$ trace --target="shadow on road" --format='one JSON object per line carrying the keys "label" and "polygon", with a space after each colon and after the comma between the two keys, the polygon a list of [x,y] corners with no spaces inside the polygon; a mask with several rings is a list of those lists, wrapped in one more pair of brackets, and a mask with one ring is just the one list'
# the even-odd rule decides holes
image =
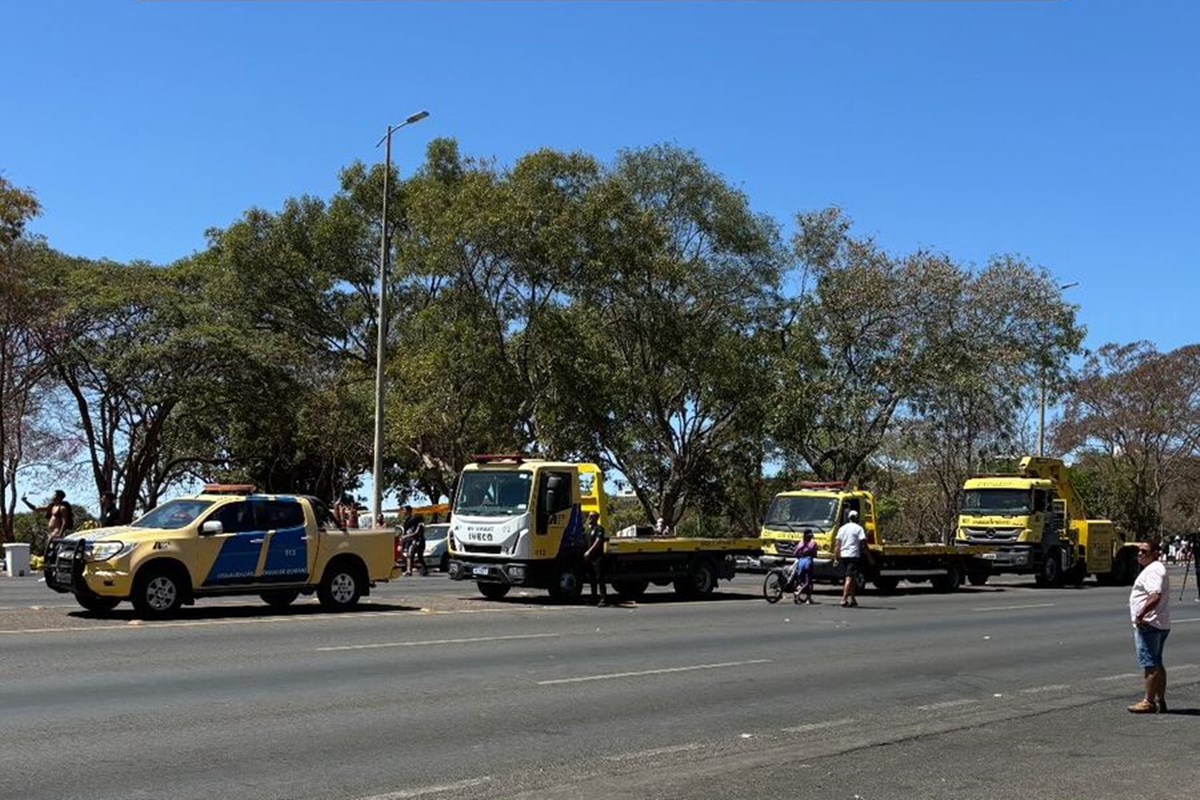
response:
{"label": "shadow on road", "polygon": [[[161,619],[173,621],[190,621],[282,617],[331,616],[339,613],[350,615],[383,611],[419,611],[421,606],[393,603],[364,603],[351,610],[331,613],[315,602],[301,603],[283,608],[274,608],[261,604],[233,605],[185,606],[172,616]],[[144,619],[131,608],[118,608],[103,614],[82,610],[69,612],[67,616],[80,619],[116,621],[132,621]]]}

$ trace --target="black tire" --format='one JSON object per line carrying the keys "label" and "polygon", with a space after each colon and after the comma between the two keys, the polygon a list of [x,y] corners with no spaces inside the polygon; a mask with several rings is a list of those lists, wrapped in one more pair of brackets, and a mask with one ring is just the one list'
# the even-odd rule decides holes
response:
{"label": "black tire", "polygon": [[711,595],[717,586],[717,576],[713,565],[707,559],[702,559],[695,562],[691,567],[688,576],[674,582],[674,588],[677,594],[684,597],[697,597]]}
{"label": "black tire", "polygon": [[1060,552],[1057,548],[1049,550],[1042,564],[1040,575],[1042,579],[1042,585],[1053,588],[1058,588],[1063,585],[1066,577],[1061,565],[1061,559]]}
{"label": "black tire", "polygon": [[876,589],[884,593],[889,593],[893,592],[897,589],[899,582],[899,578],[888,576],[876,576],[872,582]]}
{"label": "black tire", "polygon": [[480,593],[486,598],[490,600],[499,600],[505,597],[509,592],[511,587],[509,584],[488,582],[477,582],[477,587]]}
{"label": "black tire", "polygon": [[299,590],[294,590],[281,589],[277,590],[272,590],[260,593],[260,598],[268,605],[275,608],[283,608],[288,606],[294,602],[299,596]]}
{"label": "black tire", "polygon": [[137,612],[144,617],[169,617],[176,613],[182,604],[186,588],[184,582],[184,574],[180,568],[152,565],[144,566],[135,579],[131,599],[132,604]]}
{"label": "black tire", "polygon": [[1068,572],[1066,578],[1066,583],[1077,588],[1082,587],[1085,581],[1087,574],[1087,569],[1085,561],[1079,560],[1072,567]]}
{"label": "black tire", "polygon": [[968,583],[973,586],[983,586],[988,582],[990,575],[985,572],[968,572],[967,577]]}
{"label": "black tire", "polygon": [[87,611],[97,614],[105,614],[112,611],[120,603],[120,599],[100,596],[88,591],[79,591],[74,594],[77,602]]}
{"label": "black tire", "polygon": [[649,585],[649,581],[645,579],[625,579],[627,580],[614,581],[612,585],[615,592],[622,600],[635,600],[643,596],[647,590]]}
{"label": "black tire", "polygon": [[322,607],[330,611],[339,612],[350,610],[358,604],[365,587],[365,580],[361,563],[343,558],[329,565],[326,569],[317,591],[318,598]]}
{"label": "black tire", "polygon": [[783,570],[777,568],[773,568],[767,572],[764,578],[762,590],[764,598],[769,604],[775,604],[781,599],[784,592],[784,587],[786,583],[786,576]]}
{"label": "black tire", "polygon": [[573,602],[578,600],[582,596],[583,586],[583,579],[580,569],[570,564],[563,564],[559,569],[554,585],[549,588],[549,595],[556,600]]}
{"label": "black tire", "polygon": [[963,576],[960,568],[956,565],[951,565],[947,570],[945,575],[935,577],[931,579],[931,584],[934,590],[940,592],[952,592],[957,590],[961,587]]}

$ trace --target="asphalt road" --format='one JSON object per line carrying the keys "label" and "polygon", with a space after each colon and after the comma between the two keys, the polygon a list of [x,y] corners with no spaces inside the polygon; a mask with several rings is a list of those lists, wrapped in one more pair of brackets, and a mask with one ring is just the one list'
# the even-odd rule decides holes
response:
{"label": "asphalt road", "polygon": [[919,588],[863,599],[860,609],[841,609],[830,591],[818,592],[819,606],[766,605],[757,594],[761,576],[742,576],[709,601],[681,602],[665,591],[619,609],[553,605],[536,594],[492,602],[475,597],[473,586],[433,577],[405,579],[377,590],[361,612],[322,614],[311,599],[281,613],[241,598],[202,602],[171,622],[138,622],[123,606],[107,619],[94,618],[31,578],[0,581],[0,797],[27,800],[80,798],[400,800],[404,798],[761,798],[775,795],[832,798],[984,798],[1173,797],[1193,794],[1200,750],[1200,604],[1172,592],[1174,628],[1167,645],[1170,715],[1133,716],[1123,709],[1140,694],[1126,610],[1126,588],[1039,590],[1015,580],[943,596]]}

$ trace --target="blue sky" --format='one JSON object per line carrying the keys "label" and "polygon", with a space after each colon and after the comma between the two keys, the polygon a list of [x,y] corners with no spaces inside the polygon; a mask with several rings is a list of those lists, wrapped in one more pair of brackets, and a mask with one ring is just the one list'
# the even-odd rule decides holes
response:
{"label": "blue sky", "polygon": [[0,22],[9,76],[0,135],[0,175],[36,191],[46,210],[34,227],[60,249],[77,255],[168,262],[202,247],[204,229],[228,224],[250,205],[277,208],[288,195],[333,193],[338,169],[354,160],[382,158],[374,146],[388,124],[422,108],[433,116],[397,135],[393,157],[407,172],[434,136],[455,136],[466,153],[511,161],[540,146],[584,150],[607,160],[620,148],[670,141],[693,149],[786,227],[796,211],[838,204],[894,252],[929,246],[976,264],[999,252],[1018,252],[1079,286],[1068,291],[1089,330],[1088,345],[1148,338],[1164,350],[1194,341],[1197,190],[1200,185],[1195,77],[1200,73],[1200,4],[1192,0],[1023,2],[515,3],[491,2],[163,2],[31,0],[4,4]]}

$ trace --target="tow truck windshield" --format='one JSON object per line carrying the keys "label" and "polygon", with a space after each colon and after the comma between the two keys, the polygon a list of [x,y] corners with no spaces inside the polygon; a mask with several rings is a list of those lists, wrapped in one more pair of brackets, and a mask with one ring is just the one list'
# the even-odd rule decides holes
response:
{"label": "tow truck windshield", "polygon": [[1029,514],[1031,507],[1029,490],[1019,489],[979,489],[969,490],[964,493],[961,509],[962,513],[975,516],[992,515],[1015,516]]}
{"label": "tow truck windshield", "polygon": [[778,496],[773,500],[764,522],[764,527],[780,530],[789,530],[796,531],[808,528],[824,531],[832,527],[838,503],[837,499],[832,497],[792,496]]}
{"label": "tow truck windshield", "polygon": [[528,509],[533,485],[533,474],[527,471],[464,471],[453,511],[453,515],[476,516],[501,516],[525,513]]}

